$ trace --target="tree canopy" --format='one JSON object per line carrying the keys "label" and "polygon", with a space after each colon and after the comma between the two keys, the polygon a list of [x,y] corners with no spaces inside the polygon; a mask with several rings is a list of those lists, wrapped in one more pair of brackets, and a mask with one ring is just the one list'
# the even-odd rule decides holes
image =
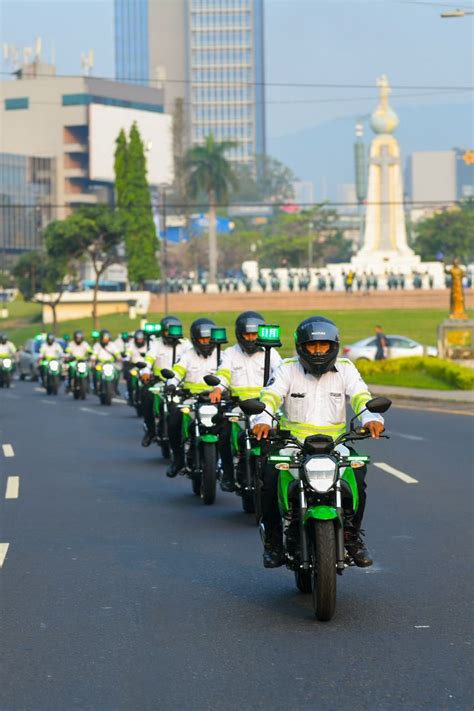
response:
{"label": "tree canopy", "polygon": [[416,224],[414,228],[415,233],[414,248],[424,261],[432,261],[443,257],[447,259],[458,257],[466,263],[472,261],[474,257],[474,201],[470,200],[462,204],[460,208],[447,210],[438,213]]}

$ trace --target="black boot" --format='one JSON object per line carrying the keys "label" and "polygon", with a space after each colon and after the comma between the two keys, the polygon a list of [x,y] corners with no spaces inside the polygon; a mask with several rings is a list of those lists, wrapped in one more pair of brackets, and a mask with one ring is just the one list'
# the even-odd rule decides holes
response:
{"label": "black boot", "polygon": [[228,472],[224,471],[220,484],[221,490],[224,492],[235,492],[235,485],[234,478],[232,472]]}
{"label": "black boot", "polygon": [[270,532],[265,535],[263,559],[264,568],[274,568],[281,567],[284,563],[284,558],[281,534],[274,532]]}
{"label": "black boot", "polygon": [[147,430],[144,435],[142,439],[141,446],[146,447],[150,446],[150,445],[154,438],[153,434],[152,434]]}
{"label": "black boot", "polygon": [[373,560],[368,550],[365,545],[363,540],[364,532],[362,529],[352,528],[346,528],[344,533],[345,541],[345,546],[348,553],[358,567],[368,567],[373,564]]}
{"label": "black boot", "polygon": [[166,472],[166,476],[170,478],[176,477],[184,467],[184,461],[182,457],[172,462]]}

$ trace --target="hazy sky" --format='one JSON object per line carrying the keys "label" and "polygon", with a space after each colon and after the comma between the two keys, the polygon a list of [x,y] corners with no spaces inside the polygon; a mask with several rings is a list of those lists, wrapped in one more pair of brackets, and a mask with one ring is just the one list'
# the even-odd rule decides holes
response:
{"label": "hazy sky", "polygon": [[[267,124],[269,138],[278,136],[316,125],[331,118],[368,113],[373,109],[376,90],[371,88],[350,88],[298,87],[294,84],[329,84],[374,86],[377,76],[386,73],[394,86],[422,87],[418,89],[394,88],[392,100],[398,106],[412,106],[424,103],[472,102],[472,91],[455,92],[431,87],[468,87],[474,85],[474,17],[443,20],[439,15],[444,8],[457,6],[453,3],[408,2],[395,0],[265,0],[266,39]],[[37,34],[43,38],[43,58],[49,62],[54,51],[59,73],[80,74],[80,54],[92,47],[95,53],[94,75],[114,77],[113,0],[0,0],[0,40],[22,47],[32,45]],[[275,83],[293,85],[277,87]],[[468,2],[461,7],[470,8]]]}

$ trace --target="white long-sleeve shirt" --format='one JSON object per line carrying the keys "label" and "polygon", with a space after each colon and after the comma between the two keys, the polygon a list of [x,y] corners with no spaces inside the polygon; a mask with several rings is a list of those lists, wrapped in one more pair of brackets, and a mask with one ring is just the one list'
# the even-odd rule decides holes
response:
{"label": "white long-sleeve shirt", "polygon": [[126,356],[132,364],[141,362],[145,362],[145,358],[147,353],[147,347],[145,343],[142,347],[138,347],[133,341],[132,344],[127,347],[125,352]]}
{"label": "white long-sleeve shirt", "polygon": [[16,354],[17,350],[15,346],[11,341],[7,340],[6,342],[2,344],[0,342],[0,358],[8,357],[12,357]]}
{"label": "white long-sleeve shirt", "polygon": [[[221,361],[217,373],[221,380],[220,388],[230,387],[232,394],[244,399],[258,397],[263,386],[265,358],[265,352],[260,350],[253,354],[247,353],[237,344],[223,351]],[[270,376],[279,365],[283,361],[275,348],[270,350]]]}
{"label": "white long-sleeve shirt", "polygon": [[96,342],[93,347],[93,354],[94,358],[100,362],[113,362],[117,360],[120,360],[121,354],[117,346],[113,342],[109,342],[105,347],[100,344],[100,342]]}
{"label": "white long-sleeve shirt", "polygon": [[[319,379],[305,371],[298,358],[294,357],[283,361],[273,374],[266,388],[262,390],[260,398],[265,404],[267,409],[274,415],[280,408],[283,414],[281,424],[284,429],[290,429],[293,435],[302,441],[310,434],[327,434],[335,438],[346,431],[346,397],[349,397],[354,413],[360,413],[372,396],[355,365],[348,359],[342,358],[338,359],[333,369],[323,374]],[[359,418],[363,425],[369,421],[385,422],[380,415],[366,411]],[[266,413],[261,413],[255,420],[255,424],[260,423],[272,424],[272,418]]]}
{"label": "white long-sleeve shirt", "polygon": [[62,359],[64,355],[64,352],[60,344],[55,340],[51,345],[45,342],[41,345],[40,350],[40,355],[42,359],[50,360],[55,359]]}
{"label": "white long-sleeve shirt", "polygon": [[179,361],[174,365],[173,369],[176,374],[175,378],[167,382],[176,386],[182,381],[182,385],[193,393],[211,389],[203,380],[204,376],[208,374],[215,374],[217,369],[217,358],[215,350],[210,356],[206,358],[201,355],[192,347],[184,352]]}
{"label": "white long-sleeve shirt", "polygon": [[[173,347],[165,343],[161,337],[151,342],[150,347],[146,355],[146,361],[152,369],[155,375],[159,375],[159,371],[164,368],[171,369],[173,365]],[[189,340],[183,339],[176,345],[176,358],[178,362],[185,352],[191,348],[191,344]]]}
{"label": "white long-sleeve shirt", "polygon": [[75,359],[80,360],[86,360],[90,357],[92,353],[92,349],[89,343],[83,341],[78,344],[74,341],[70,342],[65,351],[66,355],[72,355]]}

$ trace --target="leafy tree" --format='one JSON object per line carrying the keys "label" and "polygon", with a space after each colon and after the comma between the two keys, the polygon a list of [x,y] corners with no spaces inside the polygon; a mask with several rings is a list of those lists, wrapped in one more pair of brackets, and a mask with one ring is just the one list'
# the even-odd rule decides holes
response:
{"label": "leafy tree", "polygon": [[51,223],[46,230],[45,238],[48,254],[54,258],[61,258],[61,255],[69,254],[69,258],[77,260],[87,258],[90,262],[94,271],[95,280],[93,292],[92,313],[94,328],[98,328],[97,299],[100,280],[106,269],[119,260],[118,248],[123,239],[125,225],[121,215],[116,211],[105,205],[100,204],[95,206],[81,208],[69,216],[64,220]]}
{"label": "leafy tree", "polygon": [[[12,273],[16,281],[17,286],[26,301],[34,300],[38,303],[45,304],[51,308],[53,319],[53,332],[57,333],[57,307],[62,297],[66,287],[68,275],[68,264],[66,259],[53,257],[43,252],[28,252],[19,259],[13,268]],[[54,299],[44,299],[39,296],[41,294],[55,295]]]}
{"label": "leafy tree", "polygon": [[158,246],[151,202],[150,192],[146,177],[147,172],[144,148],[137,126],[134,122],[131,129],[128,144],[123,130],[118,136],[115,157],[116,186],[117,204],[125,222],[125,248],[128,265],[129,282],[142,285],[145,280],[158,278],[159,274],[159,268],[156,256]]}
{"label": "leafy tree", "polygon": [[237,179],[237,188],[231,193],[231,202],[235,204],[244,203],[278,203],[285,202],[294,198],[294,190],[293,185],[296,177],[291,169],[276,159],[266,155],[256,157],[255,170],[252,170],[250,166],[243,164],[236,165],[235,172]]}
{"label": "leafy tree", "polygon": [[424,261],[437,260],[440,252],[448,259],[458,257],[466,263],[471,261],[474,257],[474,213],[472,201],[467,201],[458,209],[452,209],[440,212],[414,225],[415,235],[414,248]]}
{"label": "leafy tree", "polygon": [[197,199],[203,192],[207,197],[209,208],[208,218],[209,222],[209,276],[211,283],[215,283],[217,275],[217,260],[218,262],[216,227],[217,205],[227,203],[230,188],[236,186],[237,181],[232,167],[225,154],[229,149],[234,147],[235,143],[230,141],[216,142],[212,134],[210,134],[203,145],[197,145],[188,149],[184,161],[184,165],[186,173],[187,191],[191,197]]}

